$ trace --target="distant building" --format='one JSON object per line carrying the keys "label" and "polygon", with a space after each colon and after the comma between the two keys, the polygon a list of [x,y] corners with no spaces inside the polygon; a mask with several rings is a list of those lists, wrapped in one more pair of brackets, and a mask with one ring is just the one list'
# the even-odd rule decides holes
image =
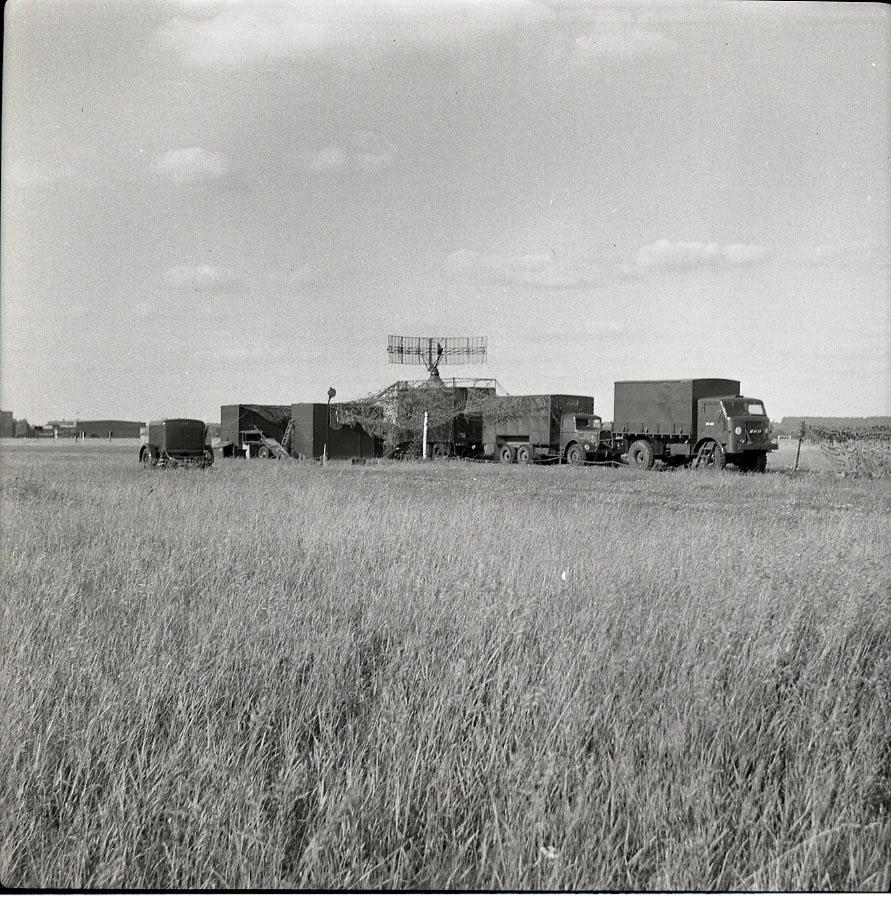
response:
{"label": "distant building", "polygon": [[15,436],[15,422],[12,411],[0,411],[0,438],[10,438]]}
{"label": "distant building", "polygon": [[43,430],[57,438],[71,438],[78,437],[108,439],[138,439],[140,435],[140,429],[144,426],[145,422],[122,420],[79,420],[75,422],[59,420],[47,422]]}
{"label": "distant building", "polygon": [[140,428],[145,426],[145,422],[118,420],[84,420],[77,423],[77,429],[79,434],[87,438],[140,438]]}

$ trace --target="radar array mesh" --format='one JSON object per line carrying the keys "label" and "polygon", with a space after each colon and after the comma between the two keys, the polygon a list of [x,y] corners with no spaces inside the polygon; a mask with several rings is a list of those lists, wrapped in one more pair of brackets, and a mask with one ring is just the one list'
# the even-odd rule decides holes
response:
{"label": "radar array mesh", "polygon": [[420,337],[389,335],[387,349],[390,363],[403,364],[419,364],[428,365],[438,360],[440,364],[458,364],[485,363],[487,353],[487,337]]}

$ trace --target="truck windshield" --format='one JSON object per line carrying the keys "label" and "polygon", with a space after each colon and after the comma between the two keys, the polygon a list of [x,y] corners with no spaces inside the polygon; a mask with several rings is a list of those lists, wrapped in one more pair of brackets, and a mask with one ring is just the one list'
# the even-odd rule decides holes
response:
{"label": "truck windshield", "polygon": [[721,401],[727,417],[746,415],[759,416],[765,416],[766,414],[764,406],[762,402],[758,400],[739,398]]}
{"label": "truck windshield", "polygon": [[576,429],[580,430],[585,429],[600,429],[603,421],[597,417],[582,417],[576,416],[575,421]]}

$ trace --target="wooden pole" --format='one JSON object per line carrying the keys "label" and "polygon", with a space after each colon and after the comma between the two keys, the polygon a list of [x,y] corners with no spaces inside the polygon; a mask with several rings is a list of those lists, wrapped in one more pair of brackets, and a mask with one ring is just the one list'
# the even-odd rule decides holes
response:
{"label": "wooden pole", "polygon": [[427,443],[428,421],[428,414],[426,410],[424,413],[423,425],[422,448],[422,458],[426,460],[427,456]]}
{"label": "wooden pole", "polygon": [[805,434],[805,423],[801,421],[800,426],[798,443],[795,462],[794,467],[794,471],[797,471],[799,463],[800,451],[803,438]]}

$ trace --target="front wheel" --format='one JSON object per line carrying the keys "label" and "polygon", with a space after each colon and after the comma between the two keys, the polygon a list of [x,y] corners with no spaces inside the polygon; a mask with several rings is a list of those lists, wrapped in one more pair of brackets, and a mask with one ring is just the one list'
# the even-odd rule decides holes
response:
{"label": "front wheel", "polygon": [[585,461],[585,454],[580,445],[575,443],[569,446],[566,451],[566,460],[568,464],[576,466],[582,465]]}
{"label": "front wheel", "polygon": [[268,459],[271,455],[271,451],[267,446],[263,445],[258,449],[257,454],[257,458],[262,459]]}
{"label": "front wheel", "polygon": [[648,469],[653,466],[654,458],[654,451],[652,446],[648,440],[639,440],[632,443],[628,452],[628,465],[633,468]]}
{"label": "front wheel", "polygon": [[150,468],[157,465],[157,456],[152,447],[145,447],[141,454],[141,461],[144,468]]}
{"label": "front wheel", "polygon": [[209,447],[205,447],[204,453],[204,457],[203,466],[208,467],[212,466],[214,462],[214,457],[213,450]]}
{"label": "front wheel", "polygon": [[709,469],[720,470],[724,468],[726,464],[726,453],[723,447],[720,443],[714,441],[707,444],[702,453],[701,462],[702,466]]}

